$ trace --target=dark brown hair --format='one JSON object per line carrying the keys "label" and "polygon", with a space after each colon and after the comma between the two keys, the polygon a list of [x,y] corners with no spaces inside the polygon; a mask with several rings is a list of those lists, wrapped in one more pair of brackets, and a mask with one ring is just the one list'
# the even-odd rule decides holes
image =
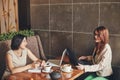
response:
{"label": "dark brown hair", "polygon": [[20,45],[25,37],[27,40],[27,37],[23,35],[19,34],[15,35],[12,39],[11,44],[11,48],[12,50],[16,50],[19,49]]}

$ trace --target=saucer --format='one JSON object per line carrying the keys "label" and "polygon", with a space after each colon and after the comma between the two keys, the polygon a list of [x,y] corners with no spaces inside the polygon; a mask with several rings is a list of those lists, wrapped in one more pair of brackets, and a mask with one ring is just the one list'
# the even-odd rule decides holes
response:
{"label": "saucer", "polygon": [[69,70],[71,71],[66,71],[62,69],[60,69],[64,72],[67,72],[68,73],[73,71],[73,69]]}
{"label": "saucer", "polygon": [[52,69],[49,71],[47,71],[43,69],[42,72],[49,73],[53,71]]}

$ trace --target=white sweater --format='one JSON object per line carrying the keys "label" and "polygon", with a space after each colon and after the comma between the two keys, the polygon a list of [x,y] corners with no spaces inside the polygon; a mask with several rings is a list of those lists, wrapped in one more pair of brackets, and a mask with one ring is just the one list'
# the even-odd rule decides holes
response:
{"label": "white sweater", "polygon": [[[93,63],[93,65],[87,65],[83,66],[85,67],[85,72],[96,72],[98,76],[104,76],[102,77],[109,76],[112,74],[112,69],[111,65],[112,59],[112,53],[111,48],[109,44],[106,44],[105,47],[101,53],[103,55],[97,55],[95,56],[95,60],[92,59]],[[94,55],[94,54],[93,53],[93,55]]]}

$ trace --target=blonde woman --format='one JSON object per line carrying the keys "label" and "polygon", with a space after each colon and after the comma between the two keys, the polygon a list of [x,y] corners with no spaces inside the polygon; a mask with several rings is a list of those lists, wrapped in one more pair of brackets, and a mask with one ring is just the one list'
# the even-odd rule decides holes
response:
{"label": "blonde woman", "polygon": [[94,30],[94,34],[95,46],[94,51],[92,56],[83,56],[79,57],[79,60],[86,60],[84,59],[88,60],[92,60],[93,64],[91,65],[84,65],[80,64],[76,67],[79,69],[84,70],[84,72],[95,72],[97,73],[93,73],[83,80],[110,80],[110,77],[112,74],[113,73],[111,65],[112,57],[112,53],[111,48],[109,44],[109,34],[108,29],[103,26],[100,26],[98,27]]}

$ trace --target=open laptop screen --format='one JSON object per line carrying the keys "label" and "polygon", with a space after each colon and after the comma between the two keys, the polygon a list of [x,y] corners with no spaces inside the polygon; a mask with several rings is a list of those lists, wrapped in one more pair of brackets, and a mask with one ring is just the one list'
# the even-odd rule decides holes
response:
{"label": "open laptop screen", "polygon": [[66,48],[63,52],[60,60],[56,59],[50,59],[47,61],[47,65],[48,64],[51,66],[59,66],[57,67],[61,66],[63,59],[67,50]]}
{"label": "open laptop screen", "polygon": [[66,54],[67,54],[71,64],[75,66],[79,64],[87,65],[90,64],[88,65],[92,64],[88,61],[84,60],[78,60],[78,59],[75,54],[68,49],[67,50]]}
{"label": "open laptop screen", "polygon": [[66,54],[67,54],[71,64],[75,66],[78,65],[79,62],[75,54],[73,53],[68,49],[67,50]]}

